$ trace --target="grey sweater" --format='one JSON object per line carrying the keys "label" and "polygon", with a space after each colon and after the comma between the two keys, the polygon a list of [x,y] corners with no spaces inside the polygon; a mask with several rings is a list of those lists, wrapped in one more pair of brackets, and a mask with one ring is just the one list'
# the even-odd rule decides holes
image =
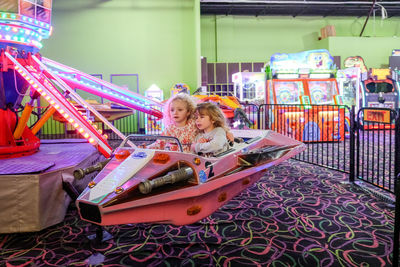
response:
{"label": "grey sweater", "polygon": [[[201,133],[196,136],[194,143],[196,143],[194,147],[195,151],[193,152],[197,153],[201,152],[201,153],[209,155],[215,155],[225,151],[229,148],[228,141],[226,136],[226,132],[222,127],[219,127],[215,128],[211,131],[207,133]],[[205,143],[197,143],[200,138],[204,138],[208,141]]]}

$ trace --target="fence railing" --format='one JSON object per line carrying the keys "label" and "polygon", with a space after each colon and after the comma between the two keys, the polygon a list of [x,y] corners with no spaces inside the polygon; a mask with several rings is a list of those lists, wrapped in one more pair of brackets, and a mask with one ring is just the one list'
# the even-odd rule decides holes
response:
{"label": "fence railing", "polygon": [[399,162],[399,154],[400,150],[397,147],[399,143],[396,139],[400,134],[398,129],[399,119],[398,112],[392,109],[380,108],[361,108],[358,112],[356,119],[355,136],[356,141],[355,148],[355,178],[389,192],[395,193],[395,178],[399,172],[398,168]]}
{"label": "fence railing", "polygon": [[353,115],[350,109],[346,106],[326,105],[284,105],[264,104],[259,106],[259,129],[270,129],[282,134],[303,142],[307,145],[307,149],[301,153],[295,156],[295,159],[317,165],[343,172],[350,173],[350,122]]}

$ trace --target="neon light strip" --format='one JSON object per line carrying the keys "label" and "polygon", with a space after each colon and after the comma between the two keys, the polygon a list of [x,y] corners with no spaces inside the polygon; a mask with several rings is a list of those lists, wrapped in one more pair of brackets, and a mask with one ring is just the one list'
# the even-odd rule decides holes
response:
{"label": "neon light strip", "polygon": [[[39,82],[29,70],[25,68],[7,52],[5,52],[6,57],[15,64],[15,70],[38,92],[70,123],[84,138],[88,139],[89,143],[94,145],[98,144],[101,149],[99,149],[105,157],[110,157],[112,150],[106,142],[93,126],[83,117],[71,103],[64,98],[57,89],[53,87],[47,78],[42,76],[44,82]],[[31,66],[27,66],[29,67],[35,69]]]}
{"label": "neon light strip", "polygon": [[69,76],[59,75],[61,79],[62,79],[73,88],[77,88],[98,96],[106,98],[111,101],[113,101],[130,108],[135,109],[140,111],[157,117],[162,119],[162,112],[153,108],[149,105],[145,105],[137,100],[120,94],[114,93],[112,90],[100,89],[97,87],[93,87],[81,81],[79,81]]}
{"label": "neon light strip", "polygon": [[18,25],[11,25],[7,23],[4,23],[0,22],[0,30],[11,31],[12,34],[18,34],[16,33],[25,34],[28,38],[28,36],[37,37],[38,41],[40,41],[42,37],[43,38],[41,34],[40,34],[36,31],[26,27]]}
{"label": "neon light strip", "polygon": [[29,26],[31,25],[27,25],[22,22],[14,22],[10,23],[9,21],[0,19],[0,23],[4,25],[8,25],[10,27],[18,27],[28,29],[28,30],[36,33],[39,35],[43,38],[48,38],[51,34],[51,32],[39,28],[31,27]]}
{"label": "neon light strip", "polygon": [[24,38],[22,37],[15,36],[5,35],[0,34],[0,42],[14,43],[19,44],[30,46],[33,46],[39,48],[40,50],[43,46],[41,43],[35,40],[31,40],[29,39],[25,42]]}
{"label": "neon light strip", "polygon": [[15,20],[19,21],[23,21],[25,23],[29,23],[33,26],[38,27],[40,27],[44,29],[50,29],[51,27],[51,25],[47,23],[40,21],[34,19],[23,15],[12,13],[5,12],[1,12],[0,15],[0,19]]}
{"label": "neon light strip", "polygon": [[[68,67],[59,63],[43,57],[42,60],[46,65],[49,65],[59,69],[66,70],[64,71],[73,74],[77,74],[85,78],[103,86],[112,92],[108,92],[107,90],[103,90],[104,93],[113,95],[118,97],[118,96],[114,91],[122,94],[122,96],[119,96],[121,98],[125,101],[130,99],[133,103],[138,104],[137,101],[144,102],[150,105],[161,107],[164,106],[160,103],[144,96],[137,94],[126,89],[115,85],[105,81],[91,76],[85,73],[79,71],[70,67]],[[102,90],[98,87],[94,87],[96,90]],[[136,101],[131,100],[132,97]],[[71,79],[71,76],[66,78]],[[88,83],[84,85],[89,85]],[[129,99],[126,98],[129,97]]]}
{"label": "neon light strip", "polygon": [[19,25],[12,25],[0,22],[0,41],[4,41],[9,42],[21,44],[23,45],[34,46],[40,49],[41,49],[43,45],[39,42],[44,38],[40,34],[35,31],[25,27],[23,27]]}
{"label": "neon light strip", "polygon": [[[106,119],[94,108],[92,106],[85,102],[85,100],[56,75],[49,70],[42,62],[34,56],[32,56],[32,58],[35,62],[41,69],[45,70],[44,75],[47,77],[46,71],[49,76],[48,78],[53,79],[55,80],[58,87],[73,96],[74,98],[77,102],[79,104],[83,107],[88,109],[96,116],[114,132],[123,140],[127,137],[123,134],[116,128]],[[129,143],[132,147],[136,147],[133,143],[129,142]]]}
{"label": "neon light strip", "polygon": [[[96,86],[78,79],[74,77],[76,75],[68,72],[68,74],[53,70],[56,74],[60,76],[66,83],[71,84],[77,88],[88,92],[108,99],[131,108],[136,109],[160,118],[162,117],[162,113],[158,110],[154,108],[149,104],[143,103],[144,98],[140,98],[132,99],[132,92],[128,91],[129,95],[119,93],[115,93],[113,89],[107,88],[102,89],[103,86]],[[80,77],[86,79],[89,75],[86,74],[85,77]],[[90,82],[97,83],[91,79]],[[160,105],[159,103],[156,104]]]}

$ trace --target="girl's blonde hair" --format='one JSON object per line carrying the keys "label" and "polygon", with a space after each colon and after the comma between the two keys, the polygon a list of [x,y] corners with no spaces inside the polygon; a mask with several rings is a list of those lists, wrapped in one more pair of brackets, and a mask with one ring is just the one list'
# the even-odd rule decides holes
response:
{"label": "girl's blonde hair", "polygon": [[165,126],[167,127],[173,123],[173,120],[171,116],[170,109],[171,103],[178,100],[183,102],[186,104],[186,108],[189,114],[188,119],[188,120],[192,118],[195,111],[196,105],[191,96],[185,93],[179,93],[168,100],[164,106],[164,116],[163,121]]}
{"label": "girl's blonde hair", "polygon": [[227,125],[226,119],[222,111],[215,103],[211,102],[204,102],[197,105],[196,110],[199,114],[204,115],[208,115],[210,118],[210,120],[214,121],[213,125],[215,128],[218,127],[222,127],[225,131],[229,131],[229,127]]}

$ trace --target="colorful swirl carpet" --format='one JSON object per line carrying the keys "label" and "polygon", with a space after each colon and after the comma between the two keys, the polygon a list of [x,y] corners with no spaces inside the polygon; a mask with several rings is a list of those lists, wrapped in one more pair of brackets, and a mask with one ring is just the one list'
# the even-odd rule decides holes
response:
{"label": "colorful swirl carpet", "polygon": [[356,186],[342,183],[348,180],[345,174],[314,166],[294,160],[290,160],[278,166],[273,167],[260,181],[238,196],[212,215],[194,224],[180,227],[169,225],[147,224],[113,226],[105,228],[114,238],[100,244],[88,240],[87,235],[95,233],[96,227],[79,219],[75,208],[72,204],[63,223],[35,233],[0,235],[0,266],[196,266],[377,266],[386,266],[391,264],[394,208],[374,195],[370,195]]}

